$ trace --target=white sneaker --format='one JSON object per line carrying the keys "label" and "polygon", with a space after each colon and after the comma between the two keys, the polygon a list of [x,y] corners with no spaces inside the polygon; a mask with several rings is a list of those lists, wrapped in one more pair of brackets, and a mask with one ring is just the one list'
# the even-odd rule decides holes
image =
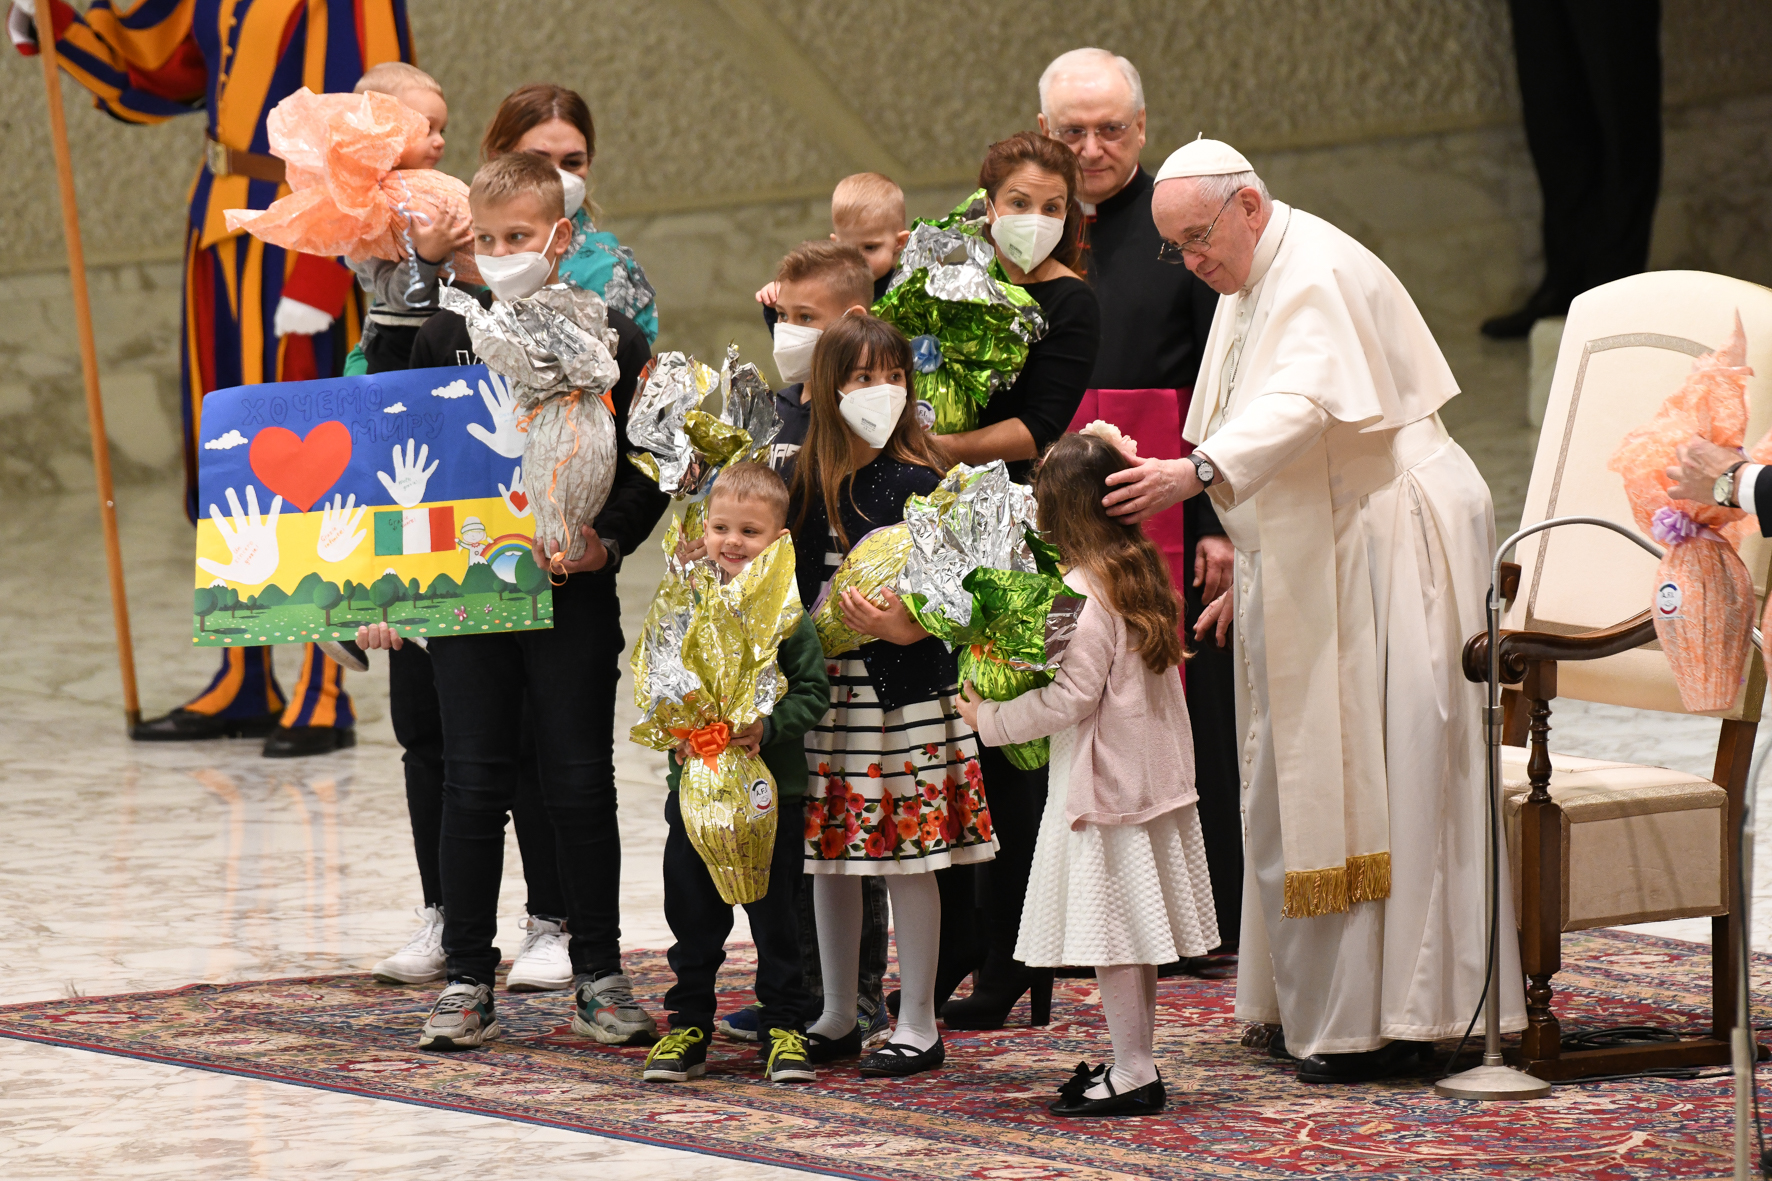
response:
{"label": "white sneaker", "polygon": [[420,984],[442,979],[445,973],[445,956],[442,946],[444,920],[442,907],[423,907],[416,912],[423,921],[423,925],[400,951],[374,965],[372,972],[375,979],[387,983]]}
{"label": "white sneaker", "polygon": [[515,957],[506,981],[507,990],[515,992],[562,990],[571,986],[574,975],[569,953],[569,937],[563,922],[535,916],[526,916],[521,923],[527,933]]}

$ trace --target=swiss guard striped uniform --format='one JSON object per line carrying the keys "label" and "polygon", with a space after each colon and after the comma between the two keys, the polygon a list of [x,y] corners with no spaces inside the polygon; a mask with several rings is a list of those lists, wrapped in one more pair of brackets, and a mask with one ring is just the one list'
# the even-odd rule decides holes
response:
{"label": "swiss guard striped uniform", "polygon": [[[39,23],[48,12],[63,69],[96,96],[96,105],[120,121],[147,124],[198,112],[208,117],[206,154],[192,187],[186,235],[181,386],[188,515],[197,521],[197,463],[201,401],[210,390],[257,382],[302,380],[339,374],[360,333],[362,310],[351,273],[335,260],[291,252],[225,228],[224,209],[262,209],[287,192],[281,160],[269,155],[265,117],[284,98],[304,86],[316,92],[349,92],[369,65],[412,58],[405,0],[97,0],[82,14],[60,0],[38,0]],[[207,689],[180,709],[137,727],[138,739],[178,739],[272,732],[266,754],[306,754],[348,745],[354,717],[340,667],[310,643],[294,693],[286,699],[273,673],[270,648],[224,648],[221,668]],[[285,296],[334,316],[331,329],[315,335],[276,335],[273,317]],[[14,14],[14,39],[25,54],[37,53],[34,32]]]}

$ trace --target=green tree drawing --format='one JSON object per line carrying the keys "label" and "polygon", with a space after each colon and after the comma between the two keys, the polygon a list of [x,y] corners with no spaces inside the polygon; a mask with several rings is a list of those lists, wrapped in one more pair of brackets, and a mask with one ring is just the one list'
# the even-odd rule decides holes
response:
{"label": "green tree drawing", "polygon": [[370,588],[370,597],[372,602],[381,612],[381,620],[384,624],[388,622],[388,610],[404,598],[404,586],[396,576],[389,574],[377,580]]}
{"label": "green tree drawing", "polygon": [[342,590],[347,610],[354,609],[354,600],[356,596],[363,588],[351,580],[346,580],[343,585]]}
{"label": "green tree drawing", "polygon": [[257,595],[252,595],[248,597],[245,605],[249,615],[253,614],[260,610],[259,600]]}
{"label": "green tree drawing", "polygon": [[532,621],[539,621],[538,607],[539,595],[549,590],[551,583],[547,573],[538,567],[529,553],[525,552],[518,557],[514,572],[517,588],[532,599]]}
{"label": "green tree drawing", "polygon": [[218,593],[225,596],[225,607],[229,612],[231,620],[237,619],[237,613],[242,604],[238,591],[231,587],[218,588]]}
{"label": "green tree drawing", "polygon": [[219,605],[215,591],[210,588],[198,588],[194,591],[193,602],[194,613],[198,620],[200,633],[206,630],[205,621],[207,616],[212,614],[218,609]]}
{"label": "green tree drawing", "polygon": [[295,588],[290,593],[290,598],[299,603],[312,603],[315,589],[325,580],[316,572],[310,571],[300,580]]}
{"label": "green tree drawing", "polygon": [[313,604],[324,612],[325,626],[331,627],[331,613],[343,600],[344,596],[339,586],[331,581],[323,583],[314,591]]}
{"label": "green tree drawing", "polygon": [[409,580],[406,589],[406,599],[411,602],[416,606],[420,604],[422,599],[419,581],[414,577]]}

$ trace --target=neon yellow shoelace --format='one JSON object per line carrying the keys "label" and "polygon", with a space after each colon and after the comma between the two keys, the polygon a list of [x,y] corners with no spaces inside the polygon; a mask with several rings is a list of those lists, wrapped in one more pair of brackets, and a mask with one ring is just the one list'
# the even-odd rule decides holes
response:
{"label": "neon yellow shoelace", "polygon": [[674,1030],[663,1037],[650,1049],[645,1061],[646,1065],[650,1065],[655,1058],[663,1057],[668,1058],[679,1057],[692,1045],[704,1041],[706,1034],[696,1026],[680,1030]]}

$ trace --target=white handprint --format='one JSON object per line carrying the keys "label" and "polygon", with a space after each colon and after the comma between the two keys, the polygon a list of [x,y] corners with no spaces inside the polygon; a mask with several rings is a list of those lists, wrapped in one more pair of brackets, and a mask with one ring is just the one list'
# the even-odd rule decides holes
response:
{"label": "white handprint", "polygon": [[415,440],[409,437],[403,458],[399,445],[395,446],[392,451],[394,473],[392,479],[387,473],[377,472],[378,477],[395,502],[405,508],[411,508],[421,503],[428,479],[441,461],[433,461],[428,468],[424,466],[428,455],[428,445],[419,448],[416,463],[414,457]]}
{"label": "white handprint", "polygon": [[324,562],[339,562],[347,558],[366,537],[366,530],[352,531],[360,521],[368,506],[354,506],[354,492],[347,501],[335,494],[329,507],[322,501],[323,511],[317,546],[317,556]]}
{"label": "white handprint", "polygon": [[516,517],[529,517],[533,511],[524,488],[522,469],[520,465],[513,468],[512,482],[508,490],[503,483],[497,485],[500,493],[508,510]]}
{"label": "white handprint", "polygon": [[272,500],[268,517],[261,519],[254,486],[246,487],[247,511],[243,513],[235,490],[231,487],[225,490],[232,518],[224,518],[215,503],[210,504],[210,515],[230,552],[231,560],[226,564],[204,558],[197,558],[197,564],[212,575],[236,584],[251,585],[268,581],[277,568],[279,557],[276,527],[282,501],[280,494]]}
{"label": "white handprint", "polygon": [[478,382],[479,391],[493,421],[493,431],[489,432],[478,423],[470,423],[466,428],[471,435],[503,457],[518,458],[523,454],[524,435],[517,427],[516,400],[509,390],[509,385],[498,374],[490,374],[491,390],[485,380]]}

